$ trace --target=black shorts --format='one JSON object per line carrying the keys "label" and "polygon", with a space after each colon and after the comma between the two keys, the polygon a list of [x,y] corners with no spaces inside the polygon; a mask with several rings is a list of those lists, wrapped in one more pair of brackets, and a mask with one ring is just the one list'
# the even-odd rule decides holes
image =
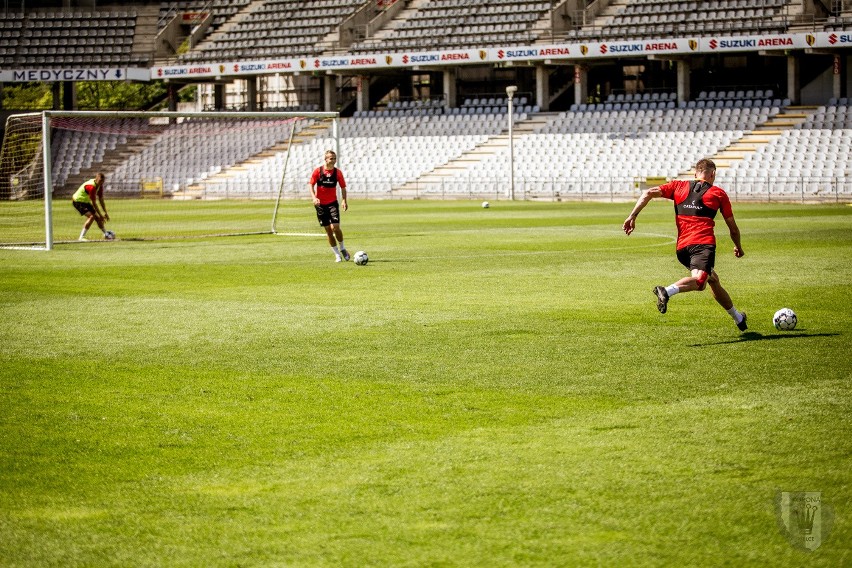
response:
{"label": "black shorts", "polygon": [[332,224],[336,225],[340,223],[339,205],[337,201],[331,203],[320,205],[315,205],[318,220],[320,225],[324,227]]}
{"label": "black shorts", "polygon": [[93,206],[89,203],[81,202],[72,200],[73,205],[75,208],[81,215],[85,216],[89,214],[95,215],[95,211]]}
{"label": "black shorts", "polygon": [[677,257],[681,264],[690,270],[697,269],[706,272],[708,275],[712,273],[715,263],[715,255],[716,249],[715,245],[703,244],[698,245],[691,245],[677,250]]}

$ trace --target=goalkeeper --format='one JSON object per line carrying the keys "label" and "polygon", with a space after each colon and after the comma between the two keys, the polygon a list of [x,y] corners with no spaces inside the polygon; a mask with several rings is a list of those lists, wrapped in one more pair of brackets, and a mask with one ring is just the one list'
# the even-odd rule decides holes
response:
{"label": "goalkeeper", "polygon": [[[103,191],[105,178],[104,174],[99,172],[95,177],[84,182],[76,191],[72,197],[72,203],[75,208],[82,216],[86,217],[82,230],[79,236],[79,241],[85,241],[87,232],[94,221],[106,237],[105,221],[110,219],[106,209],[103,195]],[[101,205],[99,210],[98,201]]]}

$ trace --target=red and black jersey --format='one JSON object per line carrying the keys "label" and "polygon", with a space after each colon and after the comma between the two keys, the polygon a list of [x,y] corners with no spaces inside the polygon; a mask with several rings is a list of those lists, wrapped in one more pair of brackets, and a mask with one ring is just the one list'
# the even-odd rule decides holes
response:
{"label": "red and black jersey", "polygon": [[659,187],[663,197],[674,201],[678,234],[676,248],[681,249],[687,246],[701,244],[716,244],[714,230],[716,214],[720,211],[725,219],[734,216],[729,198],[724,190],[708,183],[699,181],[673,180]]}
{"label": "red and black jersey", "polygon": [[316,193],[322,205],[328,204],[337,201],[337,193],[336,189],[338,185],[342,188],[346,189],[346,184],[342,172],[336,168],[329,170],[322,166],[315,169],[310,179],[310,184],[317,186]]}

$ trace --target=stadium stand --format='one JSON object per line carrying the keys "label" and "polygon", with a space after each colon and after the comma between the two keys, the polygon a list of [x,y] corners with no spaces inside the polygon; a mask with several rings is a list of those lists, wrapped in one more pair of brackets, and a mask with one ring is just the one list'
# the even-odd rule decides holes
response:
{"label": "stadium stand", "polygon": [[473,45],[482,46],[533,43],[537,37],[536,24],[548,15],[552,7],[552,2],[527,2],[515,0],[479,1],[434,0],[412,8],[405,14],[402,23],[393,29],[393,34],[373,39],[366,39],[351,46],[353,52],[374,51],[380,44],[382,50],[395,51],[414,50],[427,50],[464,47]]}
{"label": "stadium stand", "polygon": [[[689,170],[700,157],[719,155],[782,112],[769,98],[752,107],[693,108],[689,107],[610,111],[594,108],[548,114],[538,123],[522,113],[515,116],[520,130],[515,144],[517,184],[526,197],[556,195],[567,198],[629,194],[637,182],[646,178],[673,178]],[[418,114],[394,115],[394,109],[344,120],[341,132],[347,177],[353,180],[353,195],[393,197],[408,187],[417,187],[418,196],[465,197],[502,186],[502,172],[508,160],[508,148],[491,142],[506,135],[504,118],[483,114],[430,113],[428,105]],[[847,175],[852,163],[852,110],[845,99],[820,107],[799,126],[785,132],[744,159],[721,166],[719,180],[743,198],[759,194],[754,179],[784,172],[788,176],[777,180],[776,195],[815,197],[826,188],[818,180]],[[284,151],[262,160],[252,160],[222,176],[216,166],[246,158],[266,143],[259,139],[213,145],[195,161],[195,170],[169,172],[169,183],[203,185],[206,198],[226,194],[231,196],[272,195],[283,167]],[[322,139],[295,146],[290,157],[291,191],[298,193],[304,182],[298,174],[311,168],[324,149]],[[148,150],[139,159],[168,164],[169,155],[181,152],[180,144],[197,125],[185,126],[164,136],[156,151]],[[134,174],[127,168],[114,173],[116,179]],[[525,120],[537,126],[523,131]],[[813,178],[804,185],[802,176]]]}
{"label": "stadium stand", "polygon": [[320,54],[325,49],[324,39],[364,3],[356,0],[314,0],[296,3],[286,0],[267,0],[250,6],[243,2],[245,9],[240,12],[240,17],[229,20],[230,25],[227,31],[218,29],[211,34],[192,51],[182,56],[181,60],[186,62],[225,61],[233,59],[253,59],[266,57],[311,56]]}
{"label": "stadium stand", "polygon": [[838,178],[848,178],[852,173],[852,107],[848,98],[831,99],[828,105],[820,105],[798,125],[779,134],[769,143],[733,162],[719,175],[719,182],[735,188],[739,195],[766,195],[766,181],[770,180],[771,193],[777,196],[797,196],[814,197],[821,193],[830,195],[834,189],[832,182],[836,182]]}
{"label": "stadium stand", "polygon": [[250,4],[250,0],[221,0],[214,2],[207,0],[180,0],[182,1],[161,2],[159,9],[158,29],[163,29],[168,21],[185,13],[198,14],[210,12],[214,18],[211,24],[213,31],[218,29],[241,10]]}
{"label": "stadium stand", "polygon": [[134,50],[137,13],[135,9],[121,10],[34,11],[23,13],[7,13],[0,15],[0,27],[3,31],[0,49],[3,65],[7,67],[29,67],[50,68],[67,66],[88,67],[148,66],[151,62],[151,55]]}
{"label": "stadium stand", "polygon": [[736,33],[755,33],[778,32],[788,29],[788,21],[783,17],[783,9],[789,3],[785,0],[724,0],[659,2],[655,0],[634,0],[617,9],[609,23],[602,27],[600,37],[610,39],[664,37],[676,35],[704,36],[727,32]]}

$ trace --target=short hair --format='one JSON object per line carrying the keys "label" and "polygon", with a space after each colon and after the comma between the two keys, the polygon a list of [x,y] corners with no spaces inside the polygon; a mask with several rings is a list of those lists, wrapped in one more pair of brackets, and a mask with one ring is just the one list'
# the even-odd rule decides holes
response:
{"label": "short hair", "polygon": [[324,156],[328,155],[329,154],[333,155],[335,158],[337,157],[336,152],[330,149],[329,149],[325,151]]}
{"label": "short hair", "polygon": [[715,171],[716,167],[715,163],[709,159],[701,159],[696,163],[695,169],[696,173],[705,172]]}

